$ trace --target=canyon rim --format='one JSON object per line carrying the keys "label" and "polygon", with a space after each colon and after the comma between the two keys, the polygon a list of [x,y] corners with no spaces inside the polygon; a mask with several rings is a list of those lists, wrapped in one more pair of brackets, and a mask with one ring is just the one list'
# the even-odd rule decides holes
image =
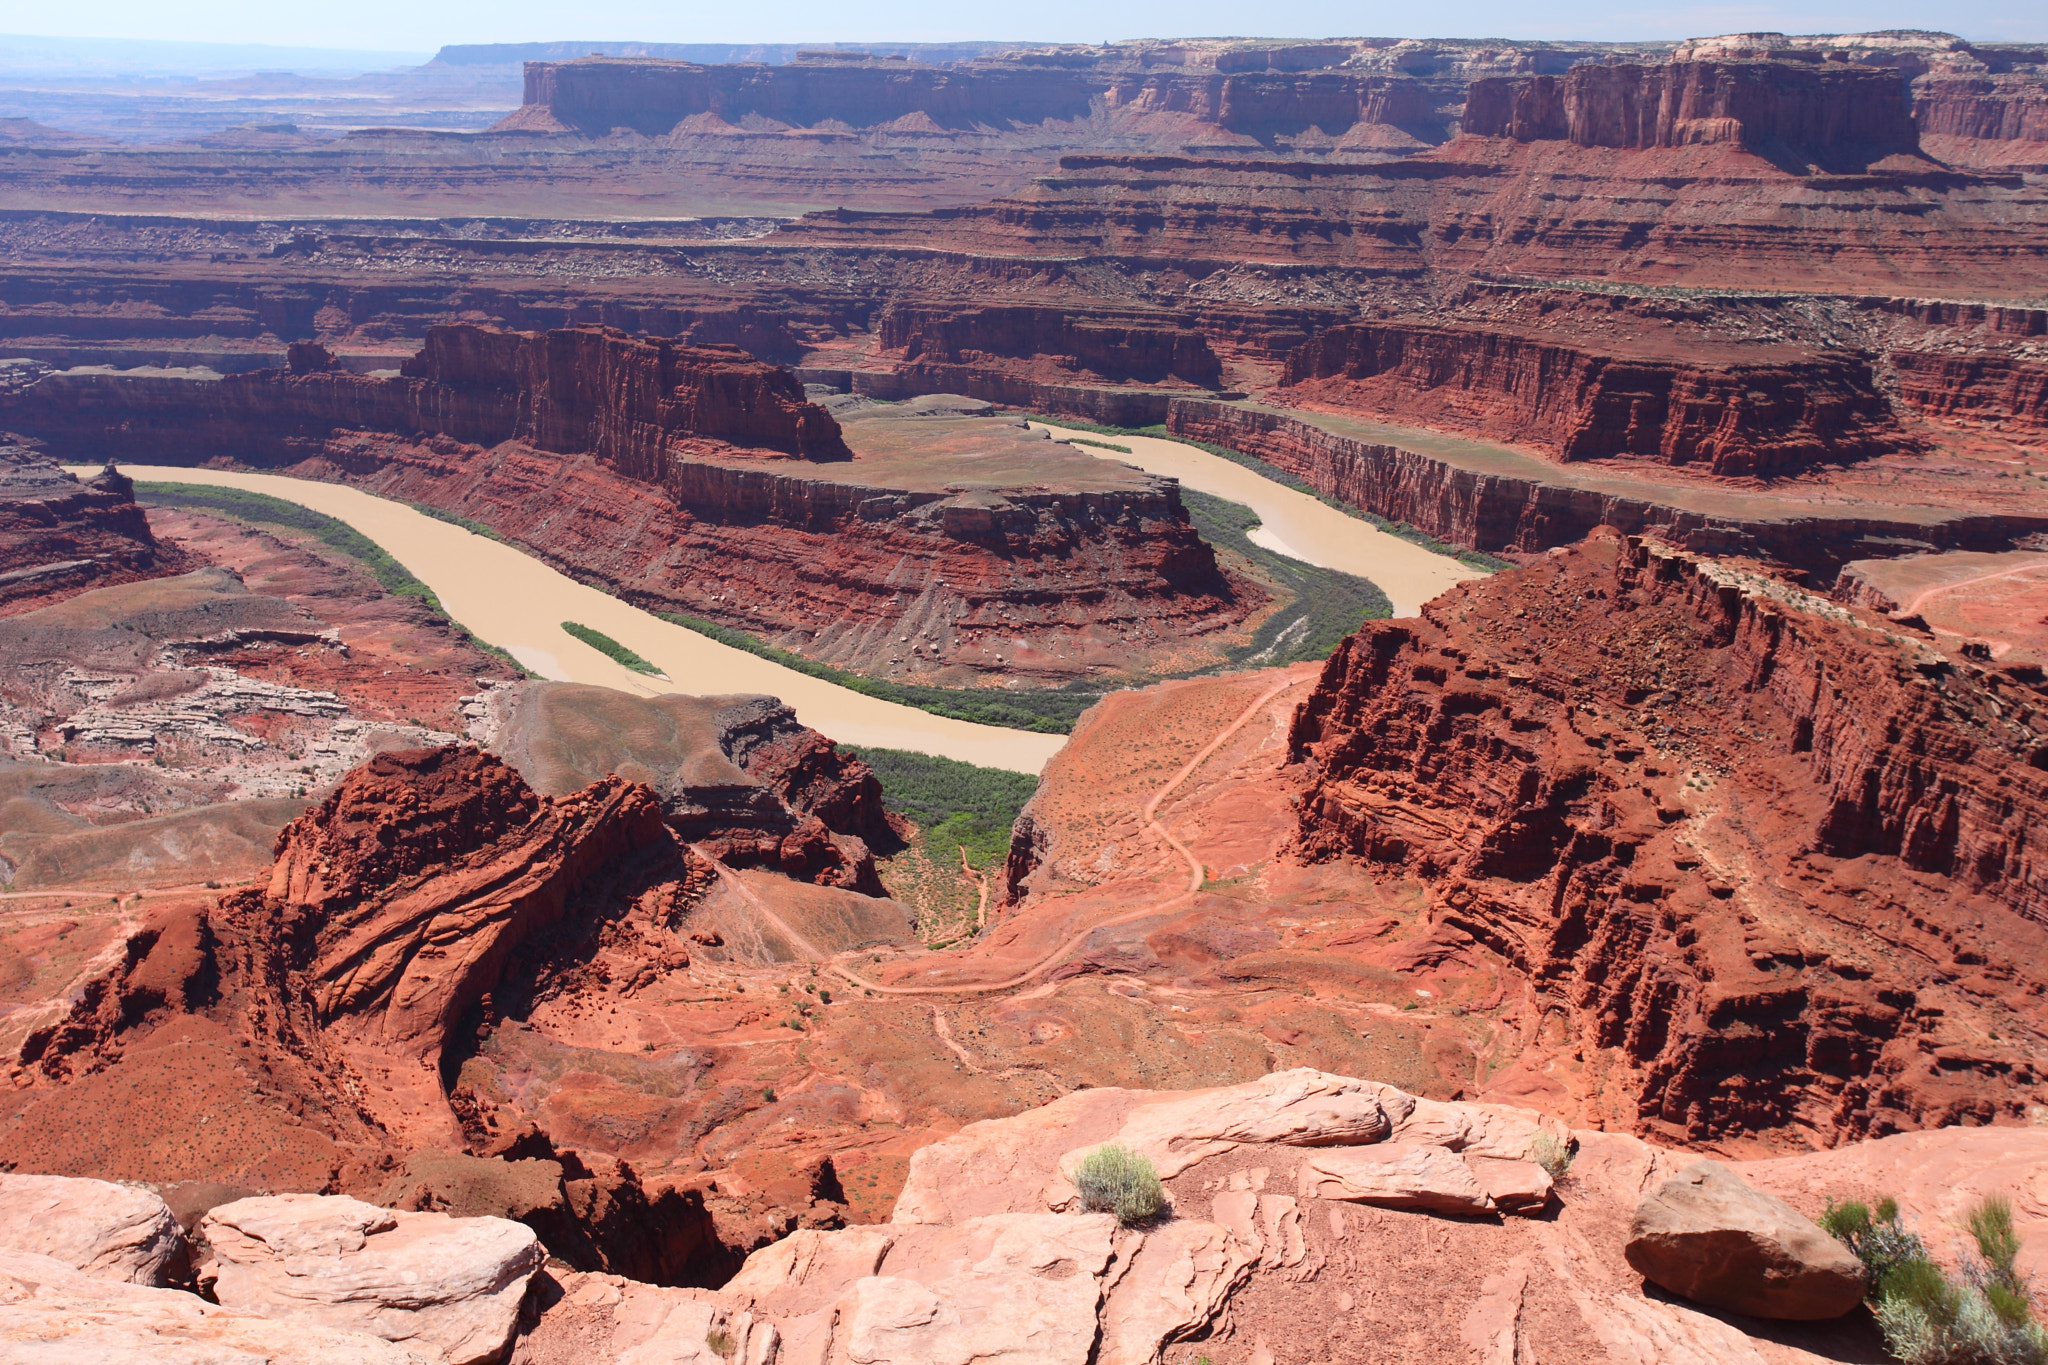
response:
{"label": "canyon rim", "polygon": [[2048,1361],[2048,983],[2048,46],[1919,30],[1654,41],[1162,38],[1103,43],[470,44],[386,70],[0,78],[0,1359],[765,1365],[1236,1365]]}

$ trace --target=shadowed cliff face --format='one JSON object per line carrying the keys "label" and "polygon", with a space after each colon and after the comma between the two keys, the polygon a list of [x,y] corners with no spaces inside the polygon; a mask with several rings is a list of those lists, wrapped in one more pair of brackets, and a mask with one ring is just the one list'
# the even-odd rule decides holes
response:
{"label": "shadowed cliff face", "polygon": [[1563,76],[1485,79],[1472,83],[1461,129],[1468,135],[1530,141],[1566,141],[1578,146],[1635,149],[1731,142],[1760,153],[1834,170],[1859,169],[1873,159],[1918,152],[1917,130],[1908,109],[1906,84],[1896,71],[1835,64],[1808,66],[1789,63],[1680,61],[1656,65],[1580,66]]}
{"label": "shadowed cliff face", "polygon": [[2048,704],[2036,685],[1983,669],[1960,674],[1910,636],[1871,627],[1821,599],[1736,571],[1605,534],[1521,572],[1447,593],[1417,621],[1370,625],[1335,655],[1293,724],[1292,749],[1312,775],[1299,807],[1299,849],[1310,859],[1353,859],[1427,880],[1439,936],[1486,944],[1530,975],[1539,1012],[1563,1011],[1576,1049],[1634,1095],[1643,1128],[1703,1140],[1735,1131],[1799,1125],[1829,1141],[1908,1128],[2021,1116],[2042,1090],[2024,1040],[2032,1026],[1985,1029],[1985,1008],[2035,1018],[2048,967],[2048,893],[2031,851],[2048,804],[2048,777],[2035,765]]}
{"label": "shadowed cliff face", "polygon": [[1784,348],[1723,348],[1720,354],[1599,354],[1550,338],[1410,324],[1367,324],[1330,328],[1289,356],[1284,379],[1301,397],[1548,447],[1567,461],[1637,455],[1673,465],[1699,464],[1720,475],[1774,475],[1912,447],[1860,359],[1846,355],[1785,354]]}
{"label": "shadowed cliff face", "polygon": [[0,615],[35,609],[85,589],[182,572],[187,560],[175,547],[159,543],[133,498],[133,484],[112,469],[84,482],[20,446],[0,445]]}

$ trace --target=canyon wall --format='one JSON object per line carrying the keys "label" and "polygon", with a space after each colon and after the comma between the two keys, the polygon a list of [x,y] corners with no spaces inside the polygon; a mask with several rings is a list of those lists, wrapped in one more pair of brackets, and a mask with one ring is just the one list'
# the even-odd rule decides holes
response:
{"label": "canyon wall", "polygon": [[188,567],[185,556],[175,547],[158,541],[133,496],[133,483],[111,467],[83,482],[35,453],[16,445],[0,445],[0,616],[33,610],[82,590],[182,572]]}
{"label": "canyon wall", "polygon": [[1174,398],[1166,422],[1173,435],[1230,447],[1265,460],[1327,495],[1389,520],[1403,521],[1446,541],[1485,550],[1538,550],[1570,544],[1602,526],[1629,533],[1656,529],[1667,538],[1706,552],[1762,555],[1830,581],[1843,564],[1863,555],[1890,557],[1907,545],[1917,549],[2007,549],[2018,538],[2048,529],[2048,516],[1955,512],[1933,522],[1874,507],[1867,516],[1801,514],[1791,507],[1752,516],[1687,510],[1646,493],[1635,495],[1487,472],[1413,449],[1342,434],[1283,411],[1209,400]]}
{"label": "canyon wall", "polygon": [[[750,118],[807,128],[829,121],[859,129],[916,116],[946,128],[1084,118],[1101,85],[1082,74],[1044,68],[961,71],[909,63],[702,66],[683,62],[590,57],[568,62],[527,63],[524,103],[527,110],[543,109],[558,126],[595,137],[623,127],[648,136],[664,135],[694,115],[735,126]],[[513,115],[511,127],[535,127],[533,116]]]}
{"label": "canyon wall", "polygon": [[1532,141],[1565,141],[1581,147],[1662,148],[1729,142],[1759,152],[1794,151],[1826,166],[1859,165],[1891,154],[1916,152],[1918,143],[1904,81],[1893,71],[1838,64],[1682,61],[1654,65],[1584,65],[1563,75],[1484,79],[1472,83],[1461,126],[1465,135]]}
{"label": "canyon wall", "polygon": [[1607,1049],[1635,1092],[1644,1129],[1691,1137],[1800,1122],[1830,1141],[1905,1128],[2017,1118],[2043,1080],[2033,1064],[1999,1042],[1922,1046],[1950,997],[2026,999],[2048,972],[2048,889],[2030,849],[2048,802],[2035,732],[2045,699],[2036,686],[1989,669],[1954,670],[1942,656],[1782,583],[1608,534],[1521,572],[1452,591],[1411,622],[1370,623],[1334,655],[1293,723],[1292,752],[1311,773],[1300,808],[1299,847],[1309,859],[1358,858],[1426,881],[1440,933],[1468,935],[1506,956],[1569,1014],[1585,1048]]}
{"label": "canyon wall", "polygon": [[1969,420],[2021,434],[2048,433],[2048,364],[2008,356],[1899,351],[1886,357],[1898,377],[1900,401],[1913,410],[1936,418]]}
{"label": "canyon wall", "polygon": [[1548,339],[1472,329],[1389,323],[1340,326],[1325,331],[1289,356],[1283,382],[1303,399],[1546,447],[1567,461],[1633,455],[1675,465],[1703,464],[1717,475],[1775,475],[1911,447],[1860,358],[1845,354],[1779,357],[1763,346],[1688,357],[1596,353]]}
{"label": "canyon wall", "polygon": [[450,324],[433,328],[400,377],[382,378],[339,370],[318,345],[295,348],[289,371],[266,370],[226,377],[96,373],[51,375],[0,402],[0,419],[73,455],[181,462],[225,454],[268,466],[300,458],[335,428],[433,433],[480,445],[519,438],[556,453],[591,453],[635,477],[654,479],[679,447],[738,447],[813,461],[851,458],[830,415],[807,401],[790,374],[729,346],[689,345],[590,327],[529,334]]}
{"label": "canyon wall", "polygon": [[1194,328],[1174,325],[1174,320],[1102,311],[1092,316],[1061,308],[1022,306],[957,307],[896,303],[882,314],[877,340],[885,351],[902,351],[905,365],[973,366],[990,362],[1046,360],[1074,382],[1181,382],[1207,388],[1219,387],[1221,364],[1203,332]]}

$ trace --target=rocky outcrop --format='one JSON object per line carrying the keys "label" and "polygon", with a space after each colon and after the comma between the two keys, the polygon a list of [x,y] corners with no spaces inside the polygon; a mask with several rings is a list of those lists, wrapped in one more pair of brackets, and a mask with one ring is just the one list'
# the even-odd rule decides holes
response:
{"label": "rocky outcrop", "polygon": [[1392,323],[1331,327],[1289,356],[1283,382],[1301,399],[1546,447],[1567,461],[1629,455],[1675,465],[1702,465],[1715,474],[1774,476],[1911,447],[1861,359],[1845,354],[1777,357],[1753,347],[1720,355],[1601,354],[1548,338],[1464,328]]}
{"label": "rocky outcrop", "polygon": [[789,372],[753,359],[736,347],[632,337],[610,329],[583,326],[535,334],[451,325],[434,327],[399,377],[382,378],[339,370],[304,349],[290,368],[216,377],[143,377],[93,372],[47,376],[0,405],[0,419],[48,440],[53,448],[183,464],[225,454],[267,467],[302,459],[336,428],[436,434],[483,446],[516,439],[557,454],[590,453],[630,477],[658,484],[680,452],[730,447],[819,461],[849,458],[833,419],[805,398]]}
{"label": "rocky outcrop", "polygon": [[[1609,536],[1551,556],[1531,570],[1452,590],[1412,622],[1373,624],[1339,649],[1293,723],[1292,753],[1309,764],[1298,846],[1308,859],[1354,858],[1428,882],[1433,924],[1497,950],[1572,1020],[1579,1047],[1604,1054],[1630,1087],[1643,1131],[1700,1136],[1798,1123],[1831,1139],[2019,1114],[2045,1079],[2017,1048],[1942,1027],[1950,991],[1966,997],[1978,981],[2041,979],[2048,896],[2028,850],[2048,789],[2036,760],[2042,699],[2030,686],[1982,669],[1962,674],[1933,651],[1800,591],[1724,565]],[[1929,886],[1951,913],[1922,913]],[[1873,952],[1862,935],[1881,935],[1897,947]]]}
{"label": "rocky outcrop", "polygon": [[650,789],[610,777],[561,800],[540,797],[497,759],[473,751],[446,749],[381,754],[349,775],[320,807],[284,828],[267,889],[234,893],[209,909],[183,908],[134,935],[120,964],[90,982],[63,1021],[29,1034],[19,1060],[52,1082],[88,1073],[119,1057],[124,1033],[162,1013],[196,1013],[224,1002],[314,1093],[351,1094],[356,1138],[463,1144],[439,1071],[454,1030],[497,980],[515,946],[561,920],[575,892],[649,860],[681,862]]}
{"label": "rocky outcrop", "polygon": [[740,696],[638,698],[604,688],[562,683],[529,683],[498,691],[489,699],[494,732],[489,745],[542,794],[569,795],[614,772],[647,782],[659,795],[666,820],[679,838],[697,843],[729,866],[768,866],[813,883],[881,895],[873,850],[893,851],[901,841],[885,810],[879,783],[867,765],[797,721],[792,709],[773,698]]}
{"label": "rocky outcrop", "polygon": [[1767,156],[1789,156],[1834,170],[1862,167],[1885,156],[1918,152],[1917,131],[1908,108],[1906,86],[1895,72],[1846,64],[1800,64],[1777,62],[1677,61],[1655,65],[1584,64],[1563,75],[1481,79],[1472,83],[1460,127],[1467,136],[1567,142],[1577,146],[1634,149],[1732,143]]}
{"label": "rocky outcrop", "polygon": [[1937,419],[1983,424],[2026,436],[2048,431],[2048,364],[2001,355],[1897,351],[1886,357],[1898,376],[1900,401],[1912,410]]}
{"label": "rocky outcrop", "polygon": [[512,1337],[529,1282],[546,1256],[530,1228],[499,1218],[455,1218],[445,1214],[394,1212],[340,1196],[280,1195],[244,1199],[213,1208],[198,1225],[211,1257],[199,1275],[219,1304],[277,1320],[378,1337],[453,1365],[488,1365],[503,1359]]}
{"label": "rocky outcrop", "polygon": [[180,572],[186,567],[184,555],[157,541],[133,495],[133,484],[110,466],[86,483],[19,445],[0,445],[0,616],[28,611],[87,589]]}
{"label": "rocky outcrop", "polygon": [[1066,309],[1022,306],[946,308],[900,303],[883,314],[878,339],[883,349],[903,352],[903,363],[914,371],[919,365],[972,366],[1017,359],[1051,365],[1078,383],[1135,382],[1154,384],[1174,380],[1207,388],[1219,387],[1220,362],[1202,332],[1141,317],[1075,316]]}
{"label": "rocky outcrop", "polygon": [[[957,1365],[1010,1353],[1057,1365],[1154,1365],[1192,1350],[1236,1360],[1283,1348],[1303,1359],[1361,1359],[1394,1334],[1446,1342],[1445,1357],[1507,1362],[1602,1348],[1628,1359],[1820,1362],[1840,1350],[1840,1325],[1754,1324],[1646,1287],[1625,1254],[1630,1213],[1681,1165],[1681,1155],[1612,1132],[1559,1133],[1576,1154],[1562,1199],[1544,1219],[1508,1223],[1471,1203],[1363,1205],[1317,1171],[1369,1166],[1427,1168],[1469,1190],[1480,1158],[1451,1144],[1452,1133],[1536,1131],[1529,1111],[1423,1101],[1383,1084],[1295,1068],[1237,1086],[1185,1091],[1083,1090],[1013,1117],[976,1123],[919,1151],[895,1215],[886,1225],[798,1232],[757,1252],[719,1291],[658,1290],[610,1276],[565,1275],[514,1359],[551,1362],[571,1350],[596,1365],[663,1360],[881,1360]],[[1175,1122],[1227,1110],[1236,1138],[1217,1144],[1213,1122],[1187,1131],[1201,1152],[1167,1180],[1173,1216],[1129,1227],[1072,1207],[1067,1161],[1132,1128],[1156,1133],[1163,1151],[1185,1151]],[[2048,1153],[2048,1137],[2019,1127],[1988,1143],[1954,1130],[1793,1159],[1821,1184],[1884,1158],[1934,1160],[1962,1184],[2032,1177]],[[1782,1163],[1748,1162],[1726,1178],[1752,1203],[1781,1209],[1779,1232],[1814,1260],[1846,1253],[1799,1215],[1818,1211],[1822,1197],[1802,1187],[1797,1214],[1756,1189],[1783,1187]],[[1392,1142],[1355,1124],[1366,1103],[1401,1119]],[[1906,1214],[1931,1221],[1938,1206],[1915,1193]]]}
{"label": "rocky outcrop", "polygon": [[393,1344],[378,1336],[301,1321],[284,1321],[211,1303],[191,1293],[116,1282],[89,1276],[47,1256],[0,1251],[0,1349],[25,1359],[90,1362],[94,1365],[159,1365],[163,1362],[262,1361],[269,1365],[443,1365],[438,1355]]}
{"label": "rocky outcrop", "polygon": [[149,1191],[102,1181],[29,1174],[0,1174],[0,1251],[52,1257],[92,1277],[160,1287],[187,1271],[185,1239],[178,1223],[163,1199]]}
{"label": "rocky outcrop", "polygon": [[1766,1319],[1818,1320],[1838,1318],[1859,1306],[1871,1287],[1859,1258],[1780,1199],[1756,1191],[1718,1162],[1696,1161],[1644,1196],[1635,1213],[1626,1250],[1628,1263],[1655,1283],[1694,1302]]}
{"label": "rocky outcrop", "polygon": [[1347,434],[1320,423],[1316,416],[1246,404],[1175,398],[1168,408],[1167,426],[1177,437],[1220,444],[1261,458],[1327,495],[1389,520],[1406,522],[1448,542],[1485,550],[1539,550],[1573,544],[1600,526],[1631,534],[1654,531],[1667,540],[1709,552],[1751,554],[1805,571],[1824,584],[1856,557],[1897,555],[1899,548],[1999,550],[2048,527],[2048,520],[2032,515],[1951,513],[1938,520],[1887,514],[1879,507],[1862,516],[1801,514],[1782,504],[1748,516],[1726,505],[1710,510],[1679,505],[1680,500],[1495,472],[1418,448],[1421,442],[1397,444]]}

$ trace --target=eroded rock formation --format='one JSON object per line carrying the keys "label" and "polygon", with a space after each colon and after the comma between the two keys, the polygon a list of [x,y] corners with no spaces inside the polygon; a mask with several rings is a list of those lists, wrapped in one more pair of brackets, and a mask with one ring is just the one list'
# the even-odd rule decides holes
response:
{"label": "eroded rock formation", "polygon": [[1561,140],[1580,147],[1661,148],[1728,142],[1768,156],[1791,157],[1832,170],[1857,169],[1886,156],[1917,153],[1917,130],[1908,110],[1906,87],[1894,71],[1833,63],[1675,61],[1657,65],[1584,65],[1564,75],[1481,79],[1471,86],[1461,124],[1463,133],[1480,137],[1505,137],[1524,142]]}
{"label": "eroded rock formation", "polygon": [[158,543],[133,495],[133,484],[111,466],[85,483],[25,447],[0,444],[0,614],[33,609],[86,589],[179,572],[187,563],[177,549]]}
{"label": "eroded rock formation", "polygon": [[1645,1130],[1690,1138],[1794,1123],[1834,1140],[1913,1127],[2017,1118],[2043,1083],[2024,1048],[1951,1025],[1959,1001],[2032,1011],[2048,899],[2028,852],[2048,790],[2037,762],[2044,714],[2033,682],[1984,669],[1959,670],[1910,634],[1871,625],[1797,589],[1641,542],[1602,536],[1485,586],[1463,586],[1428,606],[1421,621],[1370,625],[1338,651],[1295,721],[1292,744],[1313,775],[1300,804],[1300,848],[1307,858],[1355,858],[1425,879],[1442,933],[1479,940],[1529,974],[1542,1011],[1563,1010],[1577,1047],[1610,1060],[1609,1083],[1626,1087]]}
{"label": "eroded rock formation", "polygon": [[1424,425],[1446,426],[1549,448],[1566,461],[1631,455],[1674,465],[1700,464],[1719,475],[1775,475],[1912,446],[1874,386],[1868,365],[1850,355],[1773,355],[1762,347],[1727,348],[1719,354],[1594,353],[1552,338],[1410,324],[1360,324],[1329,328],[1289,356],[1283,382],[1300,398]]}

